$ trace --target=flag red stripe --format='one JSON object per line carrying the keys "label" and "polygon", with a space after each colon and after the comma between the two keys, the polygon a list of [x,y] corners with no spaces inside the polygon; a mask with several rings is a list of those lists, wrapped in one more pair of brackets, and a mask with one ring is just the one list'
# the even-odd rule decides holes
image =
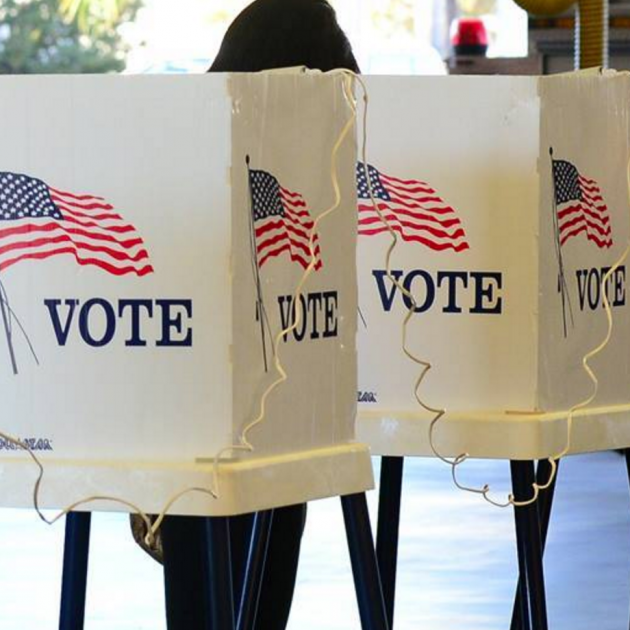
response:
{"label": "flag red stripe", "polygon": [[[298,262],[305,270],[308,266],[310,262],[305,259],[291,251],[290,244],[286,243],[277,249],[269,252],[260,260],[259,265],[262,266],[270,258],[279,256],[283,252],[287,251],[290,253],[290,257],[293,262]],[[316,263],[314,269],[318,270],[322,268],[322,262],[320,258]]]}
{"label": "flag red stripe", "polygon": [[[270,258],[275,257],[285,252],[289,252],[291,260],[300,264],[303,268],[307,269],[311,255],[310,246],[310,240],[314,225],[306,203],[301,194],[293,192],[279,185],[279,192],[280,202],[284,210],[284,216],[277,218],[271,217],[258,223],[255,232],[258,259],[260,267]],[[319,238],[318,234],[313,234],[313,247],[316,261],[315,270],[322,268],[320,247],[318,243]]]}
{"label": "flag red stripe", "polygon": [[[453,213],[454,209],[449,206],[444,204],[443,200],[438,196],[415,198],[402,196],[392,191],[389,191],[392,200],[402,203],[408,207],[421,207],[426,211],[436,212],[440,214]],[[430,206],[427,204],[435,204],[434,206]]]}
{"label": "flag red stripe", "polygon": [[569,239],[584,233],[587,239],[594,243],[600,248],[610,248],[612,244],[612,232],[608,208],[604,201],[601,190],[596,182],[578,173],[578,184],[582,198],[580,202],[565,206],[557,209],[559,225],[560,244],[564,245]]}
{"label": "flag red stripe", "polygon": [[148,259],[148,253],[144,248],[132,255],[129,253],[111,249],[107,247],[94,245],[80,241],[76,241],[66,234],[61,235],[41,238],[37,238],[29,241],[16,241],[0,246],[0,256],[12,251],[23,249],[39,248],[44,247],[50,244],[58,244],[64,242],[69,242],[74,244],[77,248],[88,250],[95,253],[103,253],[117,260],[122,261],[139,262],[137,261]]}
{"label": "flag red stripe", "polygon": [[571,232],[566,233],[561,239],[561,245],[563,245],[571,238],[581,233],[586,233],[587,239],[597,244],[598,248],[610,248],[612,245],[612,238],[605,239],[601,239],[595,235],[589,232],[586,224],[582,224],[581,226]]}
{"label": "flag red stripe", "polygon": [[583,193],[584,202],[592,207],[596,210],[600,212],[605,212],[608,210],[606,205],[602,197],[590,197]]}
{"label": "flag red stripe", "polygon": [[135,228],[130,225],[103,225],[90,221],[80,221],[76,218],[65,215],[64,217],[64,221],[88,228],[93,227],[108,231],[122,234],[131,232],[135,232]]}
{"label": "flag red stripe", "polygon": [[270,245],[269,247],[259,249],[258,254],[263,256],[259,261],[259,266],[262,267],[270,258],[275,257],[284,252],[289,252],[291,260],[299,262],[305,269],[308,264],[307,259],[303,258],[300,254],[293,251],[291,244],[286,236],[284,236],[279,239],[280,246],[274,248]]}
{"label": "flag red stripe", "polygon": [[[434,228],[433,226],[414,223],[410,221],[403,220],[397,215],[393,213],[384,215],[385,219],[390,223],[395,222],[400,225],[408,228],[412,231],[422,231],[427,232],[438,238],[445,238],[452,239],[465,238],[465,231],[460,227],[451,233],[447,231]],[[360,226],[368,226],[376,224],[382,224],[381,218],[377,216],[366,219],[362,219],[359,223]]]}
{"label": "flag red stripe", "polygon": [[602,241],[595,235],[587,231],[587,239],[591,241],[596,243],[600,248],[608,248],[612,247],[613,243],[611,238]]}
{"label": "flag red stripe", "polygon": [[606,209],[605,202],[604,204],[601,191],[599,187],[594,180],[588,179],[580,175],[578,179],[579,181],[580,188],[584,197],[588,200],[594,203],[597,202],[602,202],[603,209]]}
{"label": "flag red stripe", "polygon": [[[262,225],[255,229],[255,235],[257,239],[274,230],[282,230],[286,229],[296,236],[301,238],[308,242],[310,239],[310,233],[305,232],[285,223],[281,217],[280,219],[273,221],[268,220]],[[318,240],[318,236],[317,233],[313,238],[315,244]]]}
{"label": "flag red stripe", "polygon": [[596,188],[592,189],[586,188],[585,186],[581,186],[580,188],[583,195],[589,198],[598,200],[603,202],[603,197],[600,189]]}
{"label": "flag red stripe", "polygon": [[593,195],[601,195],[601,189],[595,184],[591,184],[583,182],[585,181],[580,181],[579,184],[581,190],[586,193]]}
{"label": "flag red stripe", "polygon": [[303,198],[301,194],[292,191],[281,186],[279,186],[279,188],[280,192],[294,199],[303,200]]}
{"label": "flag red stripe", "polygon": [[288,192],[283,189],[281,189],[280,193],[280,197],[292,205],[299,208],[306,208],[306,203],[302,197],[300,196],[296,198],[289,195]]}
{"label": "flag red stripe", "polygon": [[[390,194],[393,203],[397,203],[408,209],[421,209],[426,212],[430,212],[442,215],[447,214],[454,213],[453,208],[444,205],[442,200],[438,197],[413,200],[410,201],[399,196]],[[434,203],[434,201],[442,205],[433,207],[424,204]]]}
{"label": "flag red stripe", "polygon": [[[298,224],[302,226],[307,230],[312,230],[315,223],[311,218],[311,215],[307,212],[297,212],[290,207],[284,206],[285,214],[290,217],[293,222]],[[303,216],[306,220],[302,220]]]}
{"label": "flag red stripe", "polygon": [[589,221],[587,217],[583,214],[576,217],[569,221],[565,221],[559,226],[561,234],[566,231],[571,230],[575,226],[583,222],[590,228],[597,231],[600,235],[605,236],[611,235],[611,227],[609,224],[606,228],[602,228],[602,226],[595,222]]}
{"label": "flag red stripe", "polygon": [[[293,248],[295,247],[303,251],[306,256],[310,257],[310,249],[308,245],[294,239],[287,233],[280,233],[263,241],[258,244],[257,248],[258,254],[262,253],[266,249],[276,245],[287,238]],[[314,251],[315,257],[318,257],[321,251],[319,245],[314,245]]]}
{"label": "flag red stripe", "polygon": [[57,195],[69,197],[78,200],[94,200],[105,201],[103,197],[96,196],[84,194],[85,195],[79,195],[65,191],[64,191],[48,186],[49,190],[53,193],[57,194]]}
{"label": "flag red stripe", "polygon": [[377,212],[372,200],[361,200],[358,205],[358,234],[363,235],[373,235],[387,232],[389,228],[382,224],[381,213],[394,231],[398,233],[405,241],[414,241],[422,244],[435,251],[440,251],[448,249],[458,252],[469,249],[464,228],[454,209],[446,203],[430,185],[423,181],[403,179],[375,171],[379,182],[389,199],[376,198]]}
{"label": "flag red stripe", "polygon": [[[406,234],[399,225],[395,224],[391,226],[394,231],[398,232],[405,241],[412,242],[417,242],[426,246],[435,251],[443,251],[449,249],[459,252],[469,249],[469,246],[467,242],[463,242],[453,243],[454,242],[439,243],[415,234]],[[382,233],[389,231],[383,225],[383,227],[371,229],[367,229],[361,228],[358,234],[370,236]]]}
{"label": "flag red stripe", "polygon": [[390,183],[394,186],[400,188],[399,185],[403,185],[408,192],[420,192],[432,194],[436,194],[436,191],[432,187],[425,183],[417,180],[406,180],[387,175],[380,173],[380,177],[381,181]]}
{"label": "flag red stripe", "polygon": [[107,220],[115,220],[124,221],[122,216],[118,214],[114,213],[100,214],[96,214],[81,212],[76,209],[71,208],[60,203],[57,204],[61,210],[63,215],[65,216],[69,214],[78,218],[84,218],[96,221]]}
{"label": "flag red stripe", "polygon": [[586,177],[582,175],[579,175],[578,178],[579,183],[584,187],[587,187],[591,189],[591,190],[595,190],[599,191],[600,190],[598,185],[595,180]]}
{"label": "flag red stripe", "polygon": [[[404,208],[393,208],[385,202],[377,203],[378,209],[382,212],[394,211],[397,214],[401,214],[414,219],[436,223],[442,227],[447,229],[456,225],[461,225],[461,221],[457,217],[444,219],[437,216],[427,214],[417,211],[411,211]],[[372,205],[359,205],[358,207],[359,213],[367,213],[371,212],[374,215],[379,216]],[[359,225],[366,219],[359,217]]]}
{"label": "flag red stripe", "polygon": [[607,214],[603,216],[592,211],[589,207],[585,207],[581,205],[570,206],[558,211],[558,217],[560,221],[562,221],[569,216],[578,214],[580,215],[584,213],[588,214],[593,220],[598,222],[603,225],[609,225],[610,221],[609,217]]}
{"label": "flag red stripe", "polygon": [[314,223],[312,220],[308,211],[297,211],[284,204],[285,214],[290,215],[295,222],[299,223],[308,229],[312,229]]}
{"label": "flag red stripe", "polygon": [[307,220],[311,220],[311,216],[307,209],[302,210],[299,206],[295,206],[291,201],[286,199],[282,199],[283,207],[287,210],[293,212],[296,216],[307,219]]}
{"label": "flag red stripe", "polygon": [[57,230],[61,230],[67,233],[92,239],[116,244],[123,248],[128,249],[143,244],[143,240],[139,237],[126,240],[120,240],[110,235],[86,231],[75,228],[68,228],[58,221],[45,224],[30,223],[16,227],[0,229],[0,239],[26,234],[31,234],[34,232],[51,232]]}
{"label": "flag red stripe", "polygon": [[292,224],[296,226],[303,231],[309,233],[313,230],[314,225],[313,221],[302,222],[297,218],[291,212],[287,210],[285,214],[286,219],[288,219]]}
{"label": "flag red stripe", "polygon": [[90,203],[78,203],[67,200],[56,195],[52,194],[51,197],[53,201],[64,204],[72,208],[76,208],[84,210],[113,210],[113,206],[109,204],[105,203],[96,202]]}
{"label": "flag red stripe", "polygon": [[563,246],[569,239],[578,235],[581,233],[586,232],[587,228],[586,224],[582,223],[578,228],[568,232],[561,236],[560,243]]}
{"label": "flag red stripe", "polygon": [[444,207],[448,207],[452,210],[439,195],[435,189],[425,184],[421,183],[421,187],[411,188],[407,188],[394,183],[389,182],[387,176],[381,175],[381,182],[386,190],[391,196],[413,201],[421,202],[428,201],[436,202]]}
{"label": "flag red stripe", "polygon": [[71,245],[69,246],[42,252],[31,252],[23,254],[17,257],[0,262],[0,270],[6,269],[19,261],[28,259],[35,260],[42,260],[56,255],[68,253],[74,255],[77,263],[81,265],[93,265],[99,267],[116,276],[120,276],[132,273],[141,277],[153,272],[153,268],[150,264],[138,269],[132,266],[117,267],[102,260],[91,258],[81,258],[76,248]]}

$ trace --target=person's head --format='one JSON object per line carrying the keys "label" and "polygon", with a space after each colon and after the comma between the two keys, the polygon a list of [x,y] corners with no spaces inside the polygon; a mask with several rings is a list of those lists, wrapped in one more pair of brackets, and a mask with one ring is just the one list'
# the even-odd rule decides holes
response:
{"label": "person's head", "polygon": [[228,29],[218,54],[209,72],[250,72],[285,67],[300,66],[327,71],[337,68],[345,68],[359,73],[359,67],[354,57],[350,43],[337,22],[335,11],[326,0],[256,0],[240,13]]}

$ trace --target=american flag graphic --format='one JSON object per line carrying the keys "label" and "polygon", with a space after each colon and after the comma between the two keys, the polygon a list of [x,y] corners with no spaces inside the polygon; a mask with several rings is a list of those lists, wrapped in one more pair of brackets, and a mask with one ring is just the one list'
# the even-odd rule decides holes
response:
{"label": "american flag graphic", "polygon": [[600,248],[610,248],[613,243],[609,212],[599,187],[595,181],[580,174],[576,166],[565,160],[553,160],[552,164],[556,207],[558,223],[558,230],[560,245],[564,245],[571,238],[584,233],[587,239],[593,242]]}
{"label": "american flag graphic", "polygon": [[[387,175],[368,164],[367,168],[373,194],[379,208],[391,226],[405,241],[418,242],[436,251],[449,250],[460,252],[469,249],[464,229],[453,208],[443,201],[432,187],[422,181],[401,179]],[[363,163],[357,163],[357,184],[359,223],[358,234],[370,236],[388,231],[373,206]]]}
{"label": "american flag graphic", "polygon": [[0,270],[4,270],[23,260],[42,260],[56,255],[71,254],[79,265],[94,265],[113,275],[135,274],[142,277],[153,272],[143,241],[132,225],[127,222],[102,198],[87,194],[76,194],[53,188],[40,179],[11,172],[0,172]]}
{"label": "american flag graphic", "polygon": [[[250,169],[249,174],[252,200],[255,240],[259,267],[261,267],[271,258],[279,256],[287,251],[292,262],[296,262],[306,269],[310,263],[311,257],[309,241],[314,224],[302,196],[281,186],[277,179],[266,171]],[[314,234],[313,247],[316,260],[315,270],[319,270],[322,266],[318,234]]]}

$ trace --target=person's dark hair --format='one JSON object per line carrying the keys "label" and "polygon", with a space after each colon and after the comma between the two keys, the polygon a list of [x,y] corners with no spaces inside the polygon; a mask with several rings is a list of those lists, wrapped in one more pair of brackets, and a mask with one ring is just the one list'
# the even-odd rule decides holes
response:
{"label": "person's dark hair", "polygon": [[252,72],[283,67],[302,66],[327,71],[337,68],[346,68],[358,73],[359,68],[348,40],[337,21],[335,11],[326,0],[256,0],[239,14],[227,31],[218,54],[208,72]]}

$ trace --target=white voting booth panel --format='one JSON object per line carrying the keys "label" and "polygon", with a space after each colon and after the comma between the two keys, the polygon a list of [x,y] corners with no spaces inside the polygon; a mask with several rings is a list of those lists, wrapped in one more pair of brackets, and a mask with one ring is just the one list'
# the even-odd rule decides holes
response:
{"label": "white voting booth panel", "polygon": [[[601,277],[625,249],[629,235],[626,168],[628,163],[630,78],[625,73],[602,76],[515,77],[367,78],[370,95],[370,175],[380,206],[392,219],[401,241],[392,258],[392,272],[414,296],[417,308],[409,326],[409,348],[433,366],[419,391],[427,404],[447,410],[436,431],[436,444],[443,453],[526,458],[557,454],[566,444],[566,411],[589,395],[593,387],[582,366],[582,357],[605,337],[607,325],[600,288]],[[359,433],[377,452],[391,454],[431,454],[428,439],[429,414],[421,410],[412,392],[421,369],[401,353],[401,324],[410,303],[385,275],[385,254],[391,238],[381,230],[359,176],[359,304],[366,323],[359,326]],[[629,424],[620,420],[630,401],[630,318],[624,262],[607,285],[614,321],[611,343],[592,363],[600,382],[592,417],[592,439],[576,441],[597,449],[630,444]]]}
{"label": "white voting booth panel", "polygon": [[[211,487],[214,455],[237,441],[243,427],[256,418],[262,393],[277,376],[273,366],[273,339],[291,320],[293,292],[310,258],[307,244],[314,217],[332,205],[331,151],[352,112],[343,96],[341,76],[260,74],[183,77],[19,77],[0,80],[1,143],[0,148],[0,266],[4,303],[0,342],[2,397],[1,430],[28,442],[46,467],[39,502],[44,507],[63,507],[88,495],[111,495],[132,501],[147,511],[159,511],[170,496],[190,486]],[[353,444],[356,406],[355,141],[351,133],[337,157],[342,200],[339,210],[319,225],[316,236],[318,266],[305,287],[303,324],[280,345],[288,380],[268,398],[264,422],[249,434],[255,453],[226,453],[219,477],[219,500],[198,493],[185,496],[173,508],[174,513],[234,513],[366,489],[372,482],[367,448]],[[1,440],[0,447],[1,505],[31,505],[36,468],[24,452]]]}

